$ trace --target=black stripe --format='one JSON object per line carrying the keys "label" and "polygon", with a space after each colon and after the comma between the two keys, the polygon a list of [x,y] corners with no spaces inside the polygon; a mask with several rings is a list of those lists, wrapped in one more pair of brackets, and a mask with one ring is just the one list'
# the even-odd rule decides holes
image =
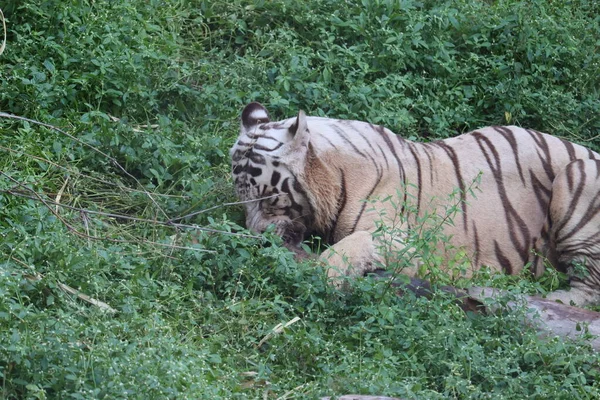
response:
{"label": "black stripe", "polygon": [[382,147],[378,144],[377,143],[377,148],[378,148],[381,155],[383,156],[387,169],[389,169],[389,163],[386,155]]}
{"label": "black stripe", "polygon": [[[573,236],[586,225],[590,222],[592,222],[595,216],[600,213],[600,193],[597,193],[589,204],[586,204],[584,216],[578,215],[579,221],[569,232],[560,237],[559,241],[563,241]],[[579,161],[582,166],[581,171],[582,175],[581,184],[582,189],[588,183],[585,182],[586,174],[584,170],[585,164],[583,161]],[[568,219],[571,219],[574,212],[577,206],[576,204],[569,208],[569,214]],[[579,198],[576,200],[579,201]]]}
{"label": "black stripe", "polygon": [[[400,183],[405,183],[405,174],[403,165],[390,139],[383,126],[377,126],[375,131],[378,132],[385,142],[395,159],[397,163],[399,169],[399,173]],[[402,141],[403,139],[399,136],[396,137]],[[403,206],[404,208],[404,203]]]}
{"label": "black stripe", "polygon": [[352,129],[354,131],[364,140],[374,153],[375,153],[375,151],[371,144],[369,139],[366,137],[362,131],[356,128],[354,124],[348,124],[348,127]]}
{"label": "black stripe", "polygon": [[530,169],[530,178],[531,184],[536,196],[535,196],[538,202],[543,213],[547,212],[551,194],[553,189],[547,187],[536,177],[534,173]]}
{"label": "black stripe", "polygon": [[[292,175],[294,179],[293,187],[295,191],[303,196],[307,203],[309,208],[309,213],[308,217],[310,218],[310,224],[312,225],[314,219],[315,213],[315,211],[313,205],[310,200],[306,192],[302,186],[300,184],[297,178],[293,173]],[[305,217],[307,217],[306,214]]]}
{"label": "black stripe", "polygon": [[331,147],[335,149],[337,149],[337,147],[327,136],[323,135],[320,136],[320,137],[326,140]]}
{"label": "black stripe", "polygon": [[344,209],[347,201],[346,185],[346,181],[345,176],[343,170],[340,170],[341,179],[340,184],[340,192],[338,196],[336,213],[331,224],[331,228],[327,235],[326,240],[328,243],[332,244],[336,238],[336,233],[338,220]]}
{"label": "black stripe", "polygon": [[[499,195],[504,209],[506,220],[508,224],[509,235],[512,243],[515,249],[519,253],[524,265],[529,257],[529,251],[531,240],[531,236],[528,228],[525,222],[514,208],[506,191],[503,178],[504,178],[501,167],[501,163],[499,155],[495,147],[488,137],[477,132],[472,136],[476,139],[481,151],[485,158],[491,170],[496,182]],[[522,242],[517,235],[518,230],[522,238]]]}
{"label": "black stripe", "polygon": [[350,140],[348,138],[343,130],[335,125],[332,125],[333,129],[345,142],[351,146],[353,150],[364,158],[367,158],[365,154],[358,149],[354,143]]}
{"label": "black stripe", "polygon": [[573,143],[572,143],[561,138],[558,138],[563,144],[564,145],[570,160],[571,161],[575,160],[577,158],[576,156],[575,149]]}
{"label": "black stripe", "polygon": [[[399,184],[402,185],[402,189],[404,189],[404,194],[399,214],[403,216],[407,200],[406,179],[404,167],[390,139],[383,126],[377,126],[374,130],[382,137],[395,159],[397,163],[399,171]],[[401,146],[406,143],[402,137],[395,135]]]}
{"label": "black stripe", "polygon": [[251,150],[250,150],[246,153],[246,157],[254,163],[260,165],[266,165],[266,158],[262,155]]}
{"label": "black stripe", "polygon": [[279,142],[275,147],[271,148],[257,144],[255,144],[251,147],[256,150],[271,152],[276,150],[283,146],[284,143],[283,142]]}
{"label": "black stripe", "polygon": [[472,226],[475,244],[475,255],[474,266],[479,267],[480,267],[479,263],[480,249],[480,241],[475,221],[472,221]]}
{"label": "black stripe", "polygon": [[360,220],[368,202],[369,202],[371,196],[379,184],[381,179],[381,175],[378,175],[377,179],[375,183],[362,203],[362,205],[360,211],[355,219],[353,226],[349,234],[350,234],[354,233],[358,224],[359,220]]}
{"label": "black stripe", "polygon": [[515,160],[515,164],[518,169],[519,175],[524,186],[527,185],[526,184],[520,162],[519,157],[518,143],[516,139],[513,131],[506,127],[494,126],[493,128],[499,133],[507,140],[511,147]]}
{"label": "black stripe", "polygon": [[422,170],[419,157],[418,157],[416,152],[414,148],[415,147],[413,143],[409,143],[409,149],[411,153],[415,160],[417,169],[417,188],[418,192],[417,199],[417,208],[416,213],[418,217],[421,208],[422,188]]}
{"label": "black stripe", "polygon": [[274,171],[271,177],[271,184],[272,186],[276,186],[279,181],[281,177],[281,175],[278,171]]}
{"label": "black stripe", "polygon": [[261,168],[257,168],[253,167],[248,164],[243,168],[246,172],[248,172],[252,177],[256,177],[261,175],[263,171]]}
{"label": "black stripe", "polygon": [[431,144],[442,148],[453,163],[454,169],[460,192],[461,200],[461,205],[463,217],[463,225],[466,233],[468,232],[467,217],[466,198],[465,187],[460,166],[460,163],[454,149],[442,141],[436,141],[431,143]]}
{"label": "black stripe", "polygon": [[[266,134],[258,134],[246,133],[246,135],[244,135],[250,139],[255,140],[261,139],[268,140],[272,140],[278,143],[282,143],[279,140],[279,139],[269,136]],[[246,144],[251,147],[254,144]]]}
{"label": "black stripe", "polygon": [[432,157],[430,149],[430,144],[428,143],[423,143],[421,147],[424,151],[425,155],[427,156],[429,164],[430,180],[430,184],[433,185],[433,174],[434,170],[433,166]]}
{"label": "black stripe", "polygon": [[[550,181],[554,180],[555,176],[554,172],[552,168],[552,159],[547,141],[544,135],[536,130],[526,129],[538,147],[538,155],[544,169]],[[543,155],[539,153],[541,149]]]}
{"label": "black stripe", "polygon": [[[376,144],[376,145],[380,153],[383,157],[385,161],[386,165],[386,166],[389,170],[389,164],[386,153],[385,152],[381,146],[377,143]],[[368,122],[369,127],[375,131],[377,131],[376,127],[373,124],[369,123]]]}
{"label": "black stripe", "polygon": [[[282,182],[281,187],[281,191],[287,194],[290,201],[292,205],[282,208],[285,215],[293,219],[299,216],[307,216],[302,214],[304,210],[301,204],[297,202],[297,201],[290,187],[290,178],[286,177]],[[301,195],[303,195],[303,190],[297,190],[297,182],[293,178],[294,183],[292,184],[294,190]],[[314,214],[313,215],[312,211],[308,217],[312,218]],[[295,210],[295,213],[291,212]]]}
{"label": "black stripe", "polygon": [[[567,176],[572,173],[572,169],[577,166],[581,175],[576,190],[570,198],[570,203],[567,209],[567,215],[563,216],[563,217],[558,224],[557,221],[553,221],[555,234],[557,242],[564,238],[558,239],[559,232],[563,230],[571,218],[579,202],[584,189],[585,183],[586,174],[584,170],[584,162],[581,160],[577,160],[570,164],[566,170]],[[571,178],[574,182],[575,177]]]}
{"label": "black stripe", "polygon": [[285,126],[285,123],[282,121],[278,121],[280,122],[274,122],[261,124],[259,127],[259,129],[264,130],[280,129]]}
{"label": "black stripe", "polygon": [[497,241],[495,239],[494,241],[494,246],[496,259],[497,259],[502,269],[505,273],[510,275],[513,273],[513,269],[509,259],[508,259],[502,251]]}

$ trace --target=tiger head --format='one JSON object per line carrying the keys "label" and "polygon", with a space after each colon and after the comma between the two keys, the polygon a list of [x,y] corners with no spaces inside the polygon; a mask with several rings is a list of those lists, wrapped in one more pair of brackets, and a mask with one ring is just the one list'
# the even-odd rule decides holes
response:
{"label": "tiger head", "polygon": [[236,191],[245,208],[247,228],[259,233],[264,232],[269,226],[274,225],[275,233],[283,238],[286,243],[295,246],[300,244],[312,223],[312,209],[309,194],[303,187],[303,171],[309,147],[309,135],[304,112],[300,111],[297,117],[277,122],[271,122],[267,111],[261,104],[254,102],[246,106],[242,113],[240,134],[230,153],[232,164],[232,172]]}

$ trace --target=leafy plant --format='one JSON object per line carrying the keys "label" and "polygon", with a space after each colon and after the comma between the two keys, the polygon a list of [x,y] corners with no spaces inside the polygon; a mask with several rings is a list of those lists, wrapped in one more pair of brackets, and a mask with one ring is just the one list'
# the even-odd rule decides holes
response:
{"label": "leafy plant", "polygon": [[[522,313],[489,316],[465,314],[440,293],[430,300],[398,296],[383,283],[365,279],[355,280],[351,293],[341,293],[327,285],[323,267],[312,262],[296,262],[276,237],[255,235],[242,229],[243,215],[234,195],[227,152],[237,135],[239,112],[249,101],[262,101],[277,119],[294,115],[300,107],[313,115],[366,120],[386,126],[410,139],[441,138],[484,125],[514,123],[553,133],[598,149],[599,112],[598,83],[598,5],[589,1],[561,2],[503,0],[494,2],[389,0],[231,1],[175,0],[155,1],[25,0],[2,5],[8,29],[6,49],[0,56],[0,366],[0,393],[3,398],[312,398],[351,392],[415,398],[598,398],[598,358],[584,342],[542,338],[521,323]],[[556,284],[555,276],[541,283],[482,274],[479,282],[519,292],[537,292]],[[445,241],[433,231],[431,240]]]}

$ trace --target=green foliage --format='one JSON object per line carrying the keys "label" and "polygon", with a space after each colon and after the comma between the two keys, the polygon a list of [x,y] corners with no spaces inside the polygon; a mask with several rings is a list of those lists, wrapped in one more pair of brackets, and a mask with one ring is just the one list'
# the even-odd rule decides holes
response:
{"label": "green foliage", "polygon": [[[0,398],[308,398],[352,392],[415,398],[599,398],[599,361],[586,344],[541,337],[521,323],[523,312],[489,316],[465,314],[441,293],[430,300],[398,297],[383,284],[366,279],[354,281],[351,293],[341,293],[327,284],[322,267],[298,262],[270,236],[256,238],[241,228],[243,218],[240,207],[221,207],[234,200],[227,151],[236,137],[240,110],[248,101],[262,101],[276,118],[292,116],[300,107],[314,115],[359,119],[383,124],[407,137],[438,138],[487,124],[515,123],[551,132],[598,149],[600,10],[595,2],[497,1],[261,1],[142,0],[101,2],[89,0],[25,0],[2,5],[8,26],[7,48],[0,58],[0,111],[40,121],[62,130],[18,119],[0,119]],[[479,282],[529,294],[555,287],[561,280],[554,274],[540,283],[482,275]],[[106,303],[117,312],[90,302],[90,298]],[[442,284],[447,277],[430,275]]]}

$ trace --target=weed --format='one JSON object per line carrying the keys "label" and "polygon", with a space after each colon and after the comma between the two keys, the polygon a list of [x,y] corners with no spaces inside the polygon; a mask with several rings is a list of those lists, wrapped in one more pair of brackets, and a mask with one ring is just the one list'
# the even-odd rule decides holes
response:
{"label": "weed", "polygon": [[[388,0],[232,1],[174,0],[157,1],[23,0],[2,5],[7,30],[5,50],[0,54],[0,249],[0,398],[307,398],[352,392],[415,398],[597,398],[600,392],[597,356],[583,343],[541,337],[521,323],[520,314],[484,316],[465,314],[441,294],[430,300],[397,296],[382,283],[358,278],[351,293],[341,293],[327,285],[322,266],[296,262],[277,237],[253,235],[242,228],[242,207],[216,207],[235,201],[227,151],[237,136],[239,110],[250,101],[263,101],[276,118],[293,115],[301,108],[314,115],[365,120],[389,127],[409,139],[441,138],[484,125],[514,123],[548,131],[598,149],[599,111],[598,5],[590,1],[559,2],[503,0],[497,2]],[[479,282],[525,292],[541,290],[541,284],[482,274]],[[115,313],[86,300],[83,295],[108,305]]]}

